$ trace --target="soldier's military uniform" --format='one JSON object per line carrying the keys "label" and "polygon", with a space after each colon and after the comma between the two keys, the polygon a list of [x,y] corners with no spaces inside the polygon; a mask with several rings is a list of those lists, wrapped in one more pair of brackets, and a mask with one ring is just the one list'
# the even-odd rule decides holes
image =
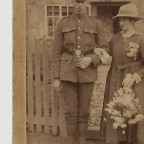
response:
{"label": "soldier's military uniform", "polygon": [[[68,138],[75,137],[78,131],[79,144],[84,144],[86,131],[88,120],[91,97],[93,90],[94,82],[97,78],[97,67],[101,62],[100,58],[95,54],[93,49],[97,46],[103,48],[108,47],[103,30],[102,24],[96,17],[92,17],[87,15],[84,15],[80,17],[76,14],[72,14],[72,15],[62,18],[59,22],[56,29],[55,36],[53,43],[53,77],[61,80],[62,84],[62,94],[65,100],[66,106],[66,118],[67,130]],[[78,55],[78,58],[81,52],[80,56],[84,56],[91,57],[92,63],[85,69],[76,66],[76,59]]]}

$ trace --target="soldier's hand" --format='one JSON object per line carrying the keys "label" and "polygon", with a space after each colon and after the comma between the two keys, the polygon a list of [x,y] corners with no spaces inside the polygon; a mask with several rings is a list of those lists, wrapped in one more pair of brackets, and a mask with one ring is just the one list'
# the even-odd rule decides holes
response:
{"label": "soldier's hand", "polygon": [[92,62],[92,61],[91,57],[83,57],[79,59],[78,58],[77,66],[83,69],[86,69]]}
{"label": "soldier's hand", "polygon": [[61,88],[62,90],[60,79],[54,79],[53,83],[54,91],[55,89],[57,93],[61,92]]}

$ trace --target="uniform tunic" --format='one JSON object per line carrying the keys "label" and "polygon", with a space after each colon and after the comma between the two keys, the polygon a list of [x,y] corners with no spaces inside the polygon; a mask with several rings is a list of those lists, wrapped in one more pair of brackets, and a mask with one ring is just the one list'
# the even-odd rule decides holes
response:
{"label": "uniform tunic", "polygon": [[77,82],[83,83],[88,82],[94,82],[97,78],[97,65],[101,63],[101,61],[99,57],[93,53],[85,55],[92,58],[92,64],[87,67],[86,69],[82,69],[76,66],[75,57],[71,54],[66,53],[62,50],[65,48],[73,50],[73,49],[77,49],[84,50],[84,51],[92,49],[96,46],[102,47],[106,47],[108,46],[102,26],[101,22],[97,19],[97,18],[86,15],[79,17],[75,14],[72,14],[72,15],[65,17],[59,21],[59,22],[56,29],[55,36],[53,43],[53,77],[56,78],[60,78],[60,80],[68,81],[76,83]]}
{"label": "uniform tunic", "polygon": [[[134,125],[129,127],[126,131],[126,134],[122,134],[122,133],[121,129],[117,130],[113,130],[112,125],[113,121],[109,119],[104,109],[108,106],[105,105],[108,104],[110,100],[112,100],[113,95],[121,86],[122,88],[122,82],[126,76],[126,74],[130,73],[132,74],[137,73],[142,79],[142,81],[136,84],[136,82],[133,87],[133,88],[137,98],[140,100],[140,105],[141,103],[142,107],[141,113],[144,114],[144,38],[141,34],[136,33],[131,36],[132,37],[124,38],[121,33],[117,33],[119,34],[114,35],[112,39],[110,41],[110,46],[109,53],[111,54],[112,58],[112,62],[111,67],[108,73],[105,90],[104,100],[103,107],[101,125],[101,140],[104,141],[109,144],[117,143],[119,141],[138,142],[138,144],[144,144],[144,135],[143,137],[144,131],[144,121],[140,122],[139,121],[138,127]],[[126,48],[128,48],[130,42],[133,42],[139,45],[139,50],[136,57],[136,61],[133,57],[128,57],[127,54]],[[104,118],[106,118],[106,122],[105,123]]]}

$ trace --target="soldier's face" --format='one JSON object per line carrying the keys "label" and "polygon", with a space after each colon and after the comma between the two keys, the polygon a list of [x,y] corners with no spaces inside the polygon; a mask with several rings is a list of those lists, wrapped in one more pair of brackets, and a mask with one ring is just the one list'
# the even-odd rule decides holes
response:
{"label": "soldier's face", "polygon": [[74,7],[74,11],[79,14],[82,14],[86,12],[87,2],[88,1],[81,2],[77,2],[77,0],[72,0],[73,5]]}

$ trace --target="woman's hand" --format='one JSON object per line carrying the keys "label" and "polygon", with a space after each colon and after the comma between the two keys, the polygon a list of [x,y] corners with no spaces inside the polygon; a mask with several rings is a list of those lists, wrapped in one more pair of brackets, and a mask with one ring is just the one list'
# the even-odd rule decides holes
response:
{"label": "woman's hand", "polygon": [[134,83],[139,83],[141,81],[141,77],[136,73],[132,74],[134,75],[130,74],[126,74],[126,78],[123,80],[122,84],[123,86],[132,87]]}
{"label": "woman's hand", "polygon": [[103,53],[104,50],[100,48],[94,48],[94,53],[100,57],[104,54]]}
{"label": "woman's hand", "polygon": [[132,74],[126,74],[126,78],[123,80],[122,85],[125,87],[132,87],[135,81],[135,79],[134,79]]}
{"label": "woman's hand", "polygon": [[95,48],[94,51],[95,54],[98,55],[101,60],[103,64],[110,64],[111,62],[111,57],[110,56],[104,49],[100,48]]}

